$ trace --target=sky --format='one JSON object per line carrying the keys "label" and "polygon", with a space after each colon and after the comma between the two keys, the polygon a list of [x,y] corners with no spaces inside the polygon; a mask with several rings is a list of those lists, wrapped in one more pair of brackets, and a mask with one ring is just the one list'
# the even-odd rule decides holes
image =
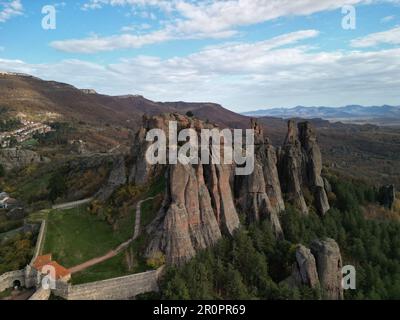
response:
{"label": "sky", "polygon": [[114,95],[139,94],[156,101],[182,101],[215,102],[237,112],[276,107],[313,106],[342,106],[351,104],[372,105],[400,105],[400,0],[168,0],[82,0],[78,1],[0,0],[0,71],[24,72],[44,79],[68,83],[80,88],[94,89],[100,93]]}

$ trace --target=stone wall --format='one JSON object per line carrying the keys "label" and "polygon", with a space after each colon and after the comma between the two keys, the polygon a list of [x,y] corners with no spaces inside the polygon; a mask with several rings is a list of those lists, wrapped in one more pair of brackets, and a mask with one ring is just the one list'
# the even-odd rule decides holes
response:
{"label": "stone wall", "polygon": [[40,254],[44,244],[45,235],[47,226],[47,224],[46,220],[42,220],[40,230],[38,235],[36,244],[34,252],[34,254],[30,263],[31,266],[33,263]]}
{"label": "stone wall", "polygon": [[159,291],[158,280],[163,268],[152,271],[101,281],[79,285],[69,285],[61,282],[57,282],[57,289],[53,291],[54,294],[68,300],[126,300],[134,297],[137,295],[149,292]]}
{"label": "stone wall", "polygon": [[17,280],[20,282],[21,286],[25,286],[25,271],[23,270],[19,270],[17,271],[13,271],[5,273],[0,276],[0,293],[9,288],[12,288],[15,280]]}
{"label": "stone wall", "polygon": [[46,290],[42,288],[40,288],[28,299],[30,300],[34,300],[38,301],[43,300],[48,300],[50,296],[51,292],[50,290]]}

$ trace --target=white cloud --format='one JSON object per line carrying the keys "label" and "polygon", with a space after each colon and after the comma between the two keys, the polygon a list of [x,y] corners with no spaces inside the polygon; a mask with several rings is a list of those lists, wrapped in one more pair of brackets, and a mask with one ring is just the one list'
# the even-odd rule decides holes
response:
{"label": "white cloud", "polygon": [[91,53],[128,48],[137,48],[147,45],[177,39],[195,39],[206,38],[213,39],[228,38],[237,34],[239,27],[263,22],[286,16],[303,15],[308,15],[322,11],[338,9],[345,5],[364,3],[369,3],[371,0],[288,0],[201,0],[197,1],[181,0],[164,1],[148,0],[91,0],[83,5],[83,10],[98,9],[106,5],[117,6],[130,6],[143,9],[155,7],[170,14],[164,28],[157,31],[151,31],[145,34],[127,35],[116,35],[105,37],[60,40],[54,42],[50,45],[60,51],[83,53]]}
{"label": "white cloud", "polygon": [[23,7],[20,0],[7,0],[9,1],[4,1],[0,2],[0,22],[5,22],[10,19],[23,13]]}
{"label": "white cloud", "polygon": [[383,32],[373,33],[368,35],[364,37],[358,38],[351,41],[351,45],[354,47],[358,48],[362,48],[376,46],[382,44],[389,44],[396,45],[400,44],[400,26]]}
{"label": "white cloud", "polygon": [[386,16],[381,19],[381,23],[387,23],[395,19],[395,16],[393,15],[389,15],[391,16]]}
{"label": "white cloud", "polygon": [[[302,45],[298,41],[319,35],[316,30],[305,30],[253,43],[240,42],[206,48],[189,56],[164,59],[157,57],[143,56],[121,59],[117,63],[104,65],[77,60],[68,60],[53,64],[28,64],[21,61],[0,60],[0,69],[29,73],[48,79],[67,82],[83,88],[93,88],[103,93],[114,94],[138,93],[158,101],[173,100],[204,101],[218,102],[241,111],[271,106],[313,105],[378,104],[398,104],[400,88],[400,48],[377,51],[352,51],[316,52],[314,48]],[[285,46],[291,44],[290,48]]]}

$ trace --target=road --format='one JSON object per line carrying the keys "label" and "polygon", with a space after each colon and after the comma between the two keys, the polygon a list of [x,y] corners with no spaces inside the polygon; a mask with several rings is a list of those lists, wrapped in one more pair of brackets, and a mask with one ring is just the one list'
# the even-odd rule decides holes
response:
{"label": "road", "polygon": [[154,199],[154,197],[151,197],[144,200],[138,202],[136,208],[136,213],[134,230],[134,234],[132,238],[121,244],[115,249],[110,251],[106,254],[102,256],[94,258],[81,264],[71,268],[68,270],[73,274],[82,271],[90,267],[98,264],[114,257],[125,249],[135,240],[140,236],[141,228],[141,207],[144,202]]}

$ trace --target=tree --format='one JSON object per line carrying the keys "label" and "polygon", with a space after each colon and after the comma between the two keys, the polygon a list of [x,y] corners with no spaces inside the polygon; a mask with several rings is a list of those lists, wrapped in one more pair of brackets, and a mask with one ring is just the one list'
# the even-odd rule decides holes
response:
{"label": "tree", "polygon": [[13,136],[12,136],[9,141],[9,147],[12,148],[16,147],[18,144],[18,143],[17,139]]}
{"label": "tree", "polygon": [[186,114],[186,116],[190,117],[190,118],[194,117],[194,113],[192,111],[188,111]]}
{"label": "tree", "polygon": [[4,166],[0,163],[0,178],[5,176],[5,170]]}
{"label": "tree", "polygon": [[64,178],[62,174],[58,172],[51,177],[48,187],[49,193],[49,198],[52,203],[54,203],[58,197],[64,195],[67,189],[66,183]]}

